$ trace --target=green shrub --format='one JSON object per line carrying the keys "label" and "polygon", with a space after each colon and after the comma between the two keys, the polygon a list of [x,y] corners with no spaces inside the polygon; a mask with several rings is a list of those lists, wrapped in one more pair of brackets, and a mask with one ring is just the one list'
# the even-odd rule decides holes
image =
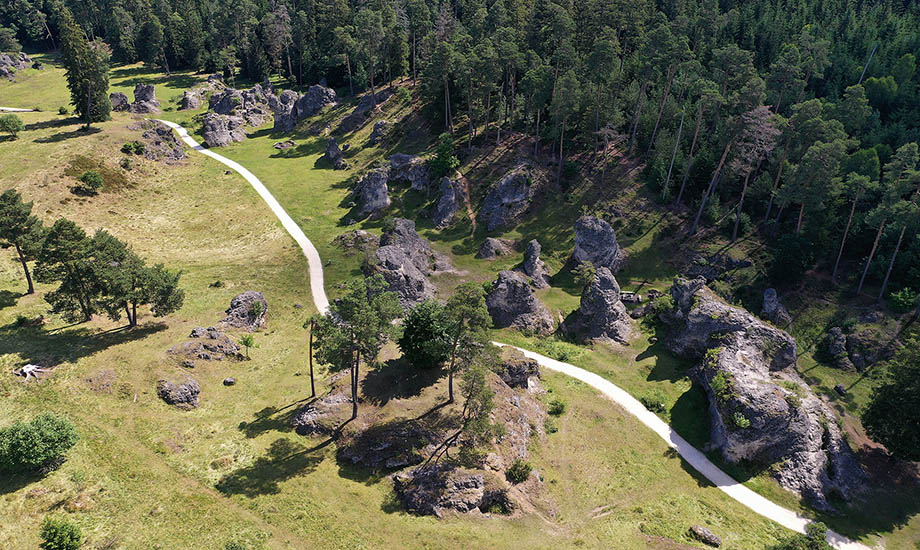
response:
{"label": "green shrub", "polygon": [[668,293],[664,293],[653,301],[650,308],[653,315],[657,316],[661,314],[673,311],[675,306],[672,296]]}
{"label": "green shrub", "polygon": [[666,401],[664,395],[660,392],[656,391],[640,397],[640,401],[646,409],[656,413],[663,413],[666,409]]}
{"label": "green shrub", "polygon": [[407,316],[403,324],[403,332],[397,343],[404,356],[411,365],[420,368],[431,368],[436,367],[445,362],[449,357],[451,341],[449,333],[450,323],[447,312],[443,305],[433,300],[426,300],[413,308]]}
{"label": "green shrub", "polygon": [[61,115],[67,115],[69,112],[68,108],[64,106],[60,106],[58,109],[58,114]]}
{"label": "green shrub", "polygon": [[558,427],[556,422],[553,418],[547,417],[544,422],[544,429],[547,434],[558,433]]}
{"label": "green shrub", "polygon": [[916,306],[918,298],[918,293],[907,287],[906,287],[896,292],[892,292],[889,296],[889,301],[891,309],[898,313],[906,313],[911,310]]}
{"label": "green shrub", "polygon": [[224,548],[226,550],[248,550],[248,547],[244,543],[237,541],[229,541],[225,543]]}
{"label": "green shrub", "polygon": [[77,550],[83,545],[83,538],[82,533],[79,527],[65,518],[56,518],[46,517],[41,525],[40,536],[43,542],[40,546],[43,550]]}
{"label": "green shrub", "polygon": [[518,484],[527,480],[533,468],[529,463],[520,458],[517,458],[506,471],[506,477],[508,481],[514,484]]}
{"label": "green shrub", "polygon": [[833,550],[833,548],[826,540],[827,526],[823,523],[817,522],[806,525],[806,534],[797,534],[786,537],[778,544],[772,547],[770,550]]}
{"label": "green shrub", "polygon": [[411,92],[407,88],[403,87],[399,87],[396,92],[397,99],[401,102],[409,102],[411,99]]}
{"label": "green shrub", "polygon": [[592,282],[596,274],[596,269],[592,262],[586,261],[578,264],[572,271],[574,280],[579,287],[583,288]]}
{"label": "green shrub", "polygon": [[24,125],[21,119],[17,115],[11,114],[7,114],[3,115],[0,115],[0,132],[9,133],[14,139],[20,131],[24,130]]}
{"label": "green shrub", "polygon": [[442,133],[439,137],[436,151],[436,155],[430,162],[430,169],[435,182],[443,176],[451,175],[460,164],[459,160],[454,153],[453,141],[451,135],[447,133]]}
{"label": "green shrub", "polygon": [[750,427],[751,423],[741,412],[737,411],[733,413],[732,418],[734,425],[738,428],[742,429],[746,429]]}
{"label": "green shrub", "polygon": [[583,354],[583,349],[573,344],[557,340],[545,339],[535,341],[535,346],[540,353],[556,360],[566,362],[573,361]]}
{"label": "green shrub", "polygon": [[560,399],[557,398],[552,400],[549,404],[548,409],[548,413],[553,416],[560,416],[565,413],[566,407],[566,403]]}
{"label": "green shrub", "polygon": [[62,461],[68,450],[74,446],[79,437],[73,424],[65,418],[49,413],[43,413],[28,423],[20,421],[0,430],[0,472],[15,473],[27,473],[55,467]]}
{"label": "green shrub", "polygon": [[133,164],[132,159],[128,157],[123,157],[119,164],[125,170],[132,170],[133,168]]}
{"label": "green shrub", "polygon": [[146,148],[144,143],[137,141],[131,141],[123,144],[121,151],[126,154],[133,154],[140,155],[144,153]]}
{"label": "green shrub", "polygon": [[81,183],[73,188],[79,193],[87,195],[96,195],[103,186],[103,178],[97,171],[89,170],[80,175],[78,179]]}
{"label": "green shrub", "polygon": [[780,238],[777,242],[771,272],[771,279],[778,284],[790,284],[798,282],[812,266],[814,262],[814,245],[804,236],[791,233]]}

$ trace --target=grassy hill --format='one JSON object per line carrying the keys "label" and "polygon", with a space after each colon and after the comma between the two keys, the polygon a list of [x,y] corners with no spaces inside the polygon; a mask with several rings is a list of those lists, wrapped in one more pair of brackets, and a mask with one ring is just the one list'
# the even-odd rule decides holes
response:
{"label": "grassy hill", "polygon": [[[163,320],[144,314],[133,331],[103,319],[72,326],[47,313],[40,284],[36,296],[22,296],[25,286],[11,254],[0,267],[0,424],[48,409],[68,415],[83,436],[63,467],[44,478],[0,479],[0,548],[36,548],[38,525],[46,514],[67,514],[84,528],[91,548],[233,548],[341,548],[677,548],[661,537],[693,546],[685,531],[692,524],[705,524],[723,537],[725,549],[766,548],[784,534],[783,529],[755,515],[697,476],[652,433],[583,384],[555,374],[546,375],[546,387],[569,404],[556,432],[538,446],[532,459],[556,508],[553,516],[530,515],[511,519],[435,519],[408,515],[394,506],[390,480],[340,464],[325,439],[299,437],[288,429],[288,416],[309,394],[306,367],[307,334],[301,326],[312,310],[305,259],[245,180],[198,153],[174,166],[140,159],[130,172],[119,168],[121,144],[139,138],[133,114],[117,113],[91,133],[78,132],[78,121],[56,113],[68,100],[61,70],[48,63],[43,71],[26,70],[15,83],[0,83],[0,105],[43,109],[21,115],[27,127],[17,140],[0,142],[0,189],[16,187],[46,223],[64,215],[88,229],[104,228],[132,244],[144,258],[184,271],[185,307]],[[360,275],[361,255],[345,255],[332,241],[345,230],[349,178],[392,152],[426,152],[434,132],[413,110],[413,99],[396,95],[381,116],[395,122],[394,138],[382,147],[364,147],[371,124],[339,139],[348,145],[349,170],[337,173],[319,162],[325,143],[322,128],[348,113],[353,101],[323,113],[292,135],[298,147],[279,153],[270,125],[254,130],[248,139],[220,151],[255,172],[315,243],[324,261],[329,295],[340,293],[339,282]],[[617,232],[632,257],[620,279],[625,289],[665,288],[676,271],[674,231],[680,214],[660,209],[631,176],[635,168],[625,163],[611,171],[612,186],[595,186],[589,170],[570,181],[565,193],[541,206],[540,215],[497,237],[540,240],[556,285],[540,295],[552,309],[565,312],[577,307],[578,289],[563,267],[572,247],[572,222],[583,212],[615,208],[630,213]],[[539,341],[503,331],[499,336],[601,373],[637,396],[659,395],[666,404],[665,418],[700,447],[708,440],[704,396],[683,374],[687,366],[650,341],[650,328],[628,348],[582,348],[555,340]],[[183,369],[165,352],[196,327],[216,324],[233,295],[248,289],[264,291],[269,303],[269,326],[254,336],[260,345],[249,362],[200,363],[192,370]],[[435,282],[446,293],[459,279],[485,281],[521,260],[520,254],[488,263],[472,258],[486,232],[464,221],[438,232],[417,215],[428,199],[408,189],[395,189],[393,214],[416,218],[421,232],[465,274],[440,276]],[[831,520],[835,528],[856,536],[886,535],[886,548],[912,548],[920,530],[915,497],[902,494],[868,520],[858,510]],[[135,65],[112,71],[112,90],[129,93],[137,82],[154,82],[166,117],[197,131],[196,113],[174,110],[182,90],[205,77],[189,74],[161,75]],[[522,138],[472,152],[460,168],[478,195],[528,148]],[[154,393],[159,378],[181,380],[188,373],[202,384],[202,407],[186,413],[163,404]],[[828,393],[837,381],[854,388],[853,400],[840,405],[852,414],[865,399],[870,382],[820,366],[806,353],[802,359],[805,372]],[[68,191],[75,172],[88,165],[111,169],[113,181],[97,198],[80,198]],[[801,506],[766,476],[740,471],[754,489],[795,508]],[[7,372],[27,362],[55,365],[53,373],[41,382],[25,384]],[[408,415],[419,403],[395,398],[381,415]],[[421,400],[444,394],[442,381],[425,390]],[[825,310],[814,307],[808,327],[824,322]],[[381,221],[364,221],[358,227],[379,233]],[[227,375],[238,379],[232,388],[220,384]],[[696,246],[718,249],[716,237]],[[30,322],[44,314],[44,325]]]}

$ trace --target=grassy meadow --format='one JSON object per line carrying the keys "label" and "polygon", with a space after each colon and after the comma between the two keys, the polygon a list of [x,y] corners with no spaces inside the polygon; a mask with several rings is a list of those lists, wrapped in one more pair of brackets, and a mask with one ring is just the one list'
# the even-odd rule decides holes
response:
{"label": "grassy meadow", "polygon": [[[236,542],[249,549],[617,548],[626,549],[667,548],[661,536],[695,548],[686,531],[691,524],[705,524],[724,538],[723,549],[765,549],[786,533],[782,528],[753,514],[694,473],[664,442],[587,386],[557,374],[544,375],[548,391],[569,405],[555,432],[536,444],[531,461],[542,474],[552,511],[513,518],[454,518],[442,520],[405,514],[394,503],[389,478],[358,471],[335,460],[335,446],[322,438],[303,438],[289,431],[288,416],[309,396],[304,321],[313,311],[305,260],[255,192],[237,175],[196,152],[175,166],[136,158],[132,171],[120,169],[120,146],[139,137],[134,114],[118,113],[89,133],[78,131],[79,122],[56,111],[69,102],[62,71],[47,60],[44,71],[26,70],[15,83],[0,82],[0,105],[43,110],[20,115],[27,126],[17,140],[0,141],[0,189],[16,187],[47,224],[64,215],[89,230],[104,228],[128,242],[148,261],[183,270],[184,308],[166,319],[144,313],[133,331],[103,318],[72,326],[47,313],[43,285],[27,297],[18,262],[5,250],[0,261],[0,425],[50,409],[73,419],[82,437],[62,467],[44,478],[0,479],[0,548],[37,549],[39,523],[48,514],[65,514],[84,528],[88,548],[223,549]],[[274,135],[269,124],[251,131],[249,139],[219,150],[257,175],[316,244],[325,266],[327,293],[336,297],[341,282],[360,275],[361,254],[345,254],[333,242],[337,235],[356,227],[380,233],[380,220],[346,227],[349,181],[370,164],[395,152],[423,152],[436,128],[408,113],[411,100],[397,94],[385,105],[383,117],[394,121],[393,140],[381,147],[365,147],[372,123],[338,139],[350,145],[347,171],[333,171],[321,161],[325,129],[350,110],[353,100],[321,114],[291,136]],[[704,395],[685,376],[686,365],[649,340],[655,330],[647,327],[630,347],[581,347],[500,330],[495,337],[565,359],[607,377],[637,396],[659,399],[666,405],[662,416],[699,447],[709,440]],[[167,352],[195,327],[217,324],[233,295],[248,289],[264,291],[269,304],[269,327],[257,333],[251,362],[198,362],[194,369],[183,369]],[[540,215],[499,236],[516,239],[539,238],[555,284],[540,295],[552,309],[565,313],[577,307],[579,290],[564,266],[573,243],[572,221],[600,197],[582,182],[563,200],[541,206]],[[649,212],[616,229],[632,260],[621,281],[624,289],[666,288],[673,273],[663,246],[674,219]],[[419,232],[450,257],[458,271],[434,278],[443,295],[461,280],[487,281],[521,261],[521,252],[489,263],[473,259],[485,232],[464,220],[441,232],[420,219]],[[181,92],[206,77],[182,72],[167,76],[140,66],[114,67],[110,89],[129,94],[137,82],[155,83],[165,118],[200,132],[199,112],[176,111]],[[920,531],[914,503],[897,501],[905,512],[896,523],[894,511],[874,523],[829,517],[835,527],[873,542],[872,531],[885,534],[886,549],[912,549]],[[519,152],[512,146],[470,154],[460,171],[478,183],[494,181]],[[202,386],[201,407],[185,412],[165,405],[154,394],[157,379],[181,380],[192,375]],[[406,417],[444,393],[443,379],[407,398],[391,397],[380,414]],[[112,175],[99,196],[84,199],[70,192],[74,172],[86,166],[106,167]],[[394,188],[394,213],[417,217],[429,201],[418,192]],[[745,483],[790,507],[802,506],[764,474],[750,476]],[[25,383],[8,372],[30,361],[55,367],[43,381]],[[805,373],[831,389],[841,374],[809,362]],[[271,144],[291,137],[298,145],[280,152]],[[622,200],[645,202],[639,191]],[[45,315],[42,326],[22,321]],[[230,375],[238,381],[230,388],[220,382]],[[319,393],[326,388],[320,368]]]}

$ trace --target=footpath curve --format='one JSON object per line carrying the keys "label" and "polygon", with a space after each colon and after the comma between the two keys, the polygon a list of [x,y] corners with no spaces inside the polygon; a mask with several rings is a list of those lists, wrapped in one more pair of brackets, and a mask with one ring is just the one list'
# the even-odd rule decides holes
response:
{"label": "footpath curve", "polygon": [[32,112],[35,110],[31,109],[18,108],[6,107],[0,107],[0,111],[7,112]]}
{"label": "footpath curve", "polygon": [[[544,367],[577,379],[596,389],[658,435],[690,465],[726,494],[754,512],[796,532],[803,533],[811,520],[793,511],[780,506],[744,486],[723,471],[655,414],[648,410],[626,391],[593,372],[511,345]],[[239,173],[259,194],[301,248],[309,263],[309,275],[313,300],[319,312],[324,313],[328,310],[329,304],[324,288],[322,264],[318,252],[302,230],[287,213],[259,179],[247,169],[238,163],[211,151],[197,143],[182,126],[169,121],[157,120],[176,131],[183,142],[193,149],[218,161]],[[869,547],[830,530],[827,534],[827,541],[837,550],[871,550]],[[500,342],[493,342],[498,347],[510,346]]]}

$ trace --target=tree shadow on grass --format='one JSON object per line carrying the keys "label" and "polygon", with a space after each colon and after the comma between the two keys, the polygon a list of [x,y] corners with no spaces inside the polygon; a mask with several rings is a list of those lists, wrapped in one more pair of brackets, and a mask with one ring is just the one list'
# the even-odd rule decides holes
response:
{"label": "tree shadow on grass", "polygon": [[14,306],[19,298],[23,296],[23,294],[13,292],[8,290],[0,291],[0,309],[5,309],[3,308]]}
{"label": "tree shadow on grass", "polygon": [[37,472],[32,473],[7,475],[0,477],[0,495],[4,495],[13,493],[32,483],[40,481],[44,476]]}
{"label": "tree shadow on grass", "polygon": [[404,399],[419,396],[423,389],[436,383],[444,374],[441,368],[418,368],[413,366],[404,358],[391,359],[374,369],[369,371],[362,381],[361,390],[365,398],[375,406],[383,406],[392,399]]}
{"label": "tree shadow on grass", "polygon": [[50,136],[35,139],[34,142],[39,143],[55,143],[69,139],[88,136],[101,132],[101,129],[97,127],[93,127],[86,129],[81,126],[80,128],[70,131],[56,133]]}
{"label": "tree shadow on grass", "polygon": [[244,421],[238,425],[238,429],[246,434],[246,438],[254,438],[261,434],[269,431],[288,432],[292,431],[290,423],[292,417],[300,410],[304,407],[309,405],[318,398],[306,398],[294,402],[280,408],[271,406],[262,409],[254,414],[254,420],[248,422]]}
{"label": "tree shadow on grass", "polygon": [[71,328],[76,325],[51,331],[35,326],[21,325],[14,322],[0,327],[0,349],[3,353],[18,354],[27,362],[50,367],[65,362],[72,362],[113,346],[135,341],[167,329],[166,323],[149,323],[134,328],[122,327],[100,332],[85,327]]}
{"label": "tree shadow on grass", "polygon": [[325,457],[325,453],[321,451],[335,440],[330,438],[312,447],[307,446],[280,437],[272,443],[264,456],[257,458],[253,464],[235,471],[222,477],[215,486],[217,490],[226,495],[243,495],[251,498],[267,494],[278,494],[281,490],[280,483],[301,475],[312,473]]}
{"label": "tree shadow on grass", "polygon": [[710,420],[708,410],[708,400],[704,390],[699,384],[693,384],[690,389],[679,397],[669,411],[671,427],[686,440],[699,449],[705,446],[710,441]]}
{"label": "tree shadow on grass", "polygon": [[27,131],[33,131],[72,125],[78,124],[82,121],[75,117],[67,117],[65,118],[56,118],[44,120],[26,124],[24,128]]}
{"label": "tree shadow on grass", "polygon": [[[297,158],[315,155],[325,150],[325,144],[316,139],[311,139],[305,143],[301,143],[291,148],[278,150],[269,157],[271,158]],[[332,168],[331,163],[324,165],[315,164],[314,168]],[[278,139],[286,139],[282,133],[275,136]]]}
{"label": "tree shadow on grass", "polygon": [[689,364],[687,361],[681,359],[669,351],[665,346],[661,340],[651,345],[636,357],[636,361],[641,361],[650,358],[655,358],[654,366],[646,379],[650,381],[676,381],[686,377]]}

